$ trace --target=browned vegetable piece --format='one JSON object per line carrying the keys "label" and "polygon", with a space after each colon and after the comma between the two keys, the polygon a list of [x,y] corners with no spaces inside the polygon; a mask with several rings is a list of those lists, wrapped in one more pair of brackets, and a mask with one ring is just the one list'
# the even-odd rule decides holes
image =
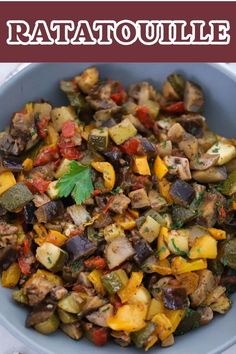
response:
{"label": "browned vegetable piece", "polygon": [[185,289],[188,296],[189,295],[190,295],[197,289],[199,280],[199,275],[195,272],[187,272],[182,274],[176,275],[176,279],[180,282]]}
{"label": "browned vegetable piece", "polygon": [[112,330],[111,335],[114,339],[114,341],[122,347],[126,347],[130,345],[131,344],[131,340],[130,333],[129,333],[125,331],[113,331]]}
{"label": "browned vegetable piece", "polygon": [[178,175],[181,180],[190,180],[191,178],[191,174],[189,164],[189,160],[186,158],[175,156],[165,156],[164,159],[164,161],[168,168],[170,174],[174,175]]}
{"label": "browned vegetable piece", "polygon": [[147,241],[142,238],[141,238],[138,236],[133,238],[133,247],[135,251],[135,254],[134,259],[138,265],[142,265],[143,263],[153,252],[152,248],[150,246]]}
{"label": "browned vegetable piece", "polygon": [[135,251],[132,246],[129,240],[125,237],[118,237],[114,239],[111,242],[105,246],[105,255],[106,259],[109,269],[112,269],[118,266],[131,257],[135,254]]}
{"label": "browned vegetable piece", "polygon": [[191,161],[190,160],[190,165],[191,169],[195,170],[199,170],[201,171],[209,169],[211,167],[216,165],[219,158],[219,156],[215,154],[216,155],[206,153],[201,155],[201,154],[197,152],[193,157]]}
{"label": "browned vegetable piece", "polygon": [[191,203],[194,198],[195,194],[195,192],[192,186],[188,183],[184,181],[180,180],[176,180],[172,185],[169,192],[175,203],[183,206],[187,206]]}
{"label": "browned vegetable piece", "polygon": [[202,108],[204,104],[204,99],[202,90],[200,86],[196,84],[191,81],[186,81],[184,95],[184,102],[185,108],[187,111],[194,112],[199,112]]}
{"label": "browned vegetable piece", "polygon": [[49,319],[54,312],[56,308],[56,304],[54,302],[50,301],[46,301],[34,307],[33,308],[31,313],[27,316],[26,321],[26,327],[31,327],[36,325],[36,324],[44,322]]}
{"label": "browned vegetable piece", "polygon": [[182,138],[185,133],[185,131],[183,127],[178,123],[176,123],[172,125],[168,131],[167,135],[169,140],[172,142],[177,142],[181,141]]}
{"label": "browned vegetable piece", "polygon": [[159,156],[163,158],[163,157],[171,155],[172,151],[172,142],[170,140],[166,140],[162,142],[157,144],[156,146],[157,148],[157,152]]}
{"label": "browned vegetable piece", "polygon": [[[188,113],[190,114],[185,114],[176,119],[177,122],[180,123],[183,128],[189,133],[193,135],[198,138],[204,137],[203,136],[204,129],[205,123],[205,118],[202,116],[198,114],[192,113]],[[207,136],[209,140],[209,135],[205,133]]]}
{"label": "browned vegetable piece", "polygon": [[163,298],[164,306],[169,309],[172,310],[183,309],[188,307],[188,304],[187,293],[184,287],[182,286],[176,286],[170,287],[172,286],[168,286],[163,288]]}
{"label": "browned vegetable piece", "polygon": [[64,249],[68,252],[69,256],[69,258],[73,261],[75,261],[83,257],[88,256],[92,254],[96,251],[97,247],[96,244],[88,240],[85,236],[79,235],[69,239],[64,245]]}
{"label": "browned vegetable piece", "polygon": [[137,209],[148,207],[150,204],[150,202],[145,189],[143,188],[136,190],[129,193],[129,197],[131,200],[131,202],[132,208]]}
{"label": "browned vegetable piece", "polygon": [[227,173],[225,167],[210,167],[209,169],[203,170],[193,171],[192,174],[193,179],[200,183],[218,183],[223,181],[226,180],[227,176]]}
{"label": "browned vegetable piece", "polygon": [[155,190],[151,190],[148,194],[148,196],[150,203],[151,208],[157,211],[162,211],[166,208],[167,204],[166,200],[156,191]]}
{"label": "browned vegetable piece", "polygon": [[197,307],[203,303],[211,291],[215,288],[216,284],[215,279],[211,271],[207,269],[206,269],[199,272],[199,283],[197,289],[190,295],[191,304],[193,307]]}
{"label": "browned vegetable piece", "polygon": [[198,141],[196,137],[188,133],[184,133],[182,139],[179,143],[179,148],[182,152],[183,151],[187,158],[192,159],[194,159],[195,155],[196,157],[198,153]]}
{"label": "browned vegetable piece", "polygon": [[62,201],[58,200],[56,201],[51,201],[45,204],[38,208],[35,212],[35,214],[39,223],[46,223],[51,221],[60,216],[63,216],[64,211],[64,207]]}
{"label": "browned vegetable piece", "polygon": [[200,325],[207,325],[213,318],[213,313],[212,309],[208,306],[202,306],[197,308],[197,312],[199,312],[201,316],[200,321]]}
{"label": "browned vegetable piece", "polygon": [[128,207],[129,203],[130,205],[130,200],[126,195],[122,194],[118,194],[114,196],[114,198],[111,203],[109,209],[119,214],[123,214]]}

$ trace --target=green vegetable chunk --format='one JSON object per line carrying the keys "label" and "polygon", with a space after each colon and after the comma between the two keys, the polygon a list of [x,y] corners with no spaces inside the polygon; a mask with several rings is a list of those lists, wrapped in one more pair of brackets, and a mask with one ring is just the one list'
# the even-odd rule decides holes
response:
{"label": "green vegetable chunk", "polygon": [[145,343],[151,335],[152,335],[156,328],[156,324],[151,322],[149,322],[144,328],[138,331],[131,334],[132,341],[133,341],[137,348],[142,348],[145,344]]}
{"label": "green vegetable chunk", "polygon": [[51,271],[56,272],[62,269],[63,266],[68,256],[67,253],[60,248],[51,243],[45,242],[43,245],[37,248],[36,255],[37,260],[46,268]]}
{"label": "green vegetable chunk", "polygon": [[11,212],[14,212],[16,209],[21,208],[33,199],[33,195],[24,183],[20,182],[11,187],[0,196],[0,205],[6,209]]}
{"label": "green vegetable chunk", "polygon": [[105,128],[93,129],[91,132],[89,136],[88,143],[90,149],[94,149],[96,151],[104,151],[107,149],[108,143],[108,128],[104,127]]}
{"label": "green vegetable chunk", "polygon": [[229,196],[230,196],[236,192],[236,170],[232,172],[231,172],[226,180],[224,181],[223,186],[221,192],[226,195]]}
{"label": "green vegetable chunk", "polygon": [[196,311],[189,308],[190,309],[186,309],[184,318],[183,318],[178,327],[175,333],[177,335],[182,335],[186,333],[187,332],[199,327],[200,325],[201,316],[199,312]]}
{"label": "green vegetable chunk", "polygon": [[55,314],[54,315],[53,313],[49,319],[45,321],[35,325],[34,327],[36,331],[40,332],[42,334],[46,334],[44,335],[50,334],[54,332],[58,329],[60,322],[58,318]]}
{"label": "green vegetable chunk", "polygon": [[107,274],[102,277],[102,282],[107,291],[111,294],[113,294],[124,288],[128,282],[128,278],[126,273],[124,270],[120,269],[115,271],[114,271]]}
{"label": "green vegetable chunk", "polygon": [[85,166],[81,165],[74,160],[70,164],[69,172],[65,173],[59,180],[57,184],[57,187],[59,191],[59,197],[67,197],[71,194],[77,204],[81,204],[83,202],[88,198],[89,198],[94,189],[91,178],[91,171],[89,166]]}

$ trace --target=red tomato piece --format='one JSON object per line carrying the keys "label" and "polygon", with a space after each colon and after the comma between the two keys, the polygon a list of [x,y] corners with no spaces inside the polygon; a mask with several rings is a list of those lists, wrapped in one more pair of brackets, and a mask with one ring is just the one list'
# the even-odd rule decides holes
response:
{"label": "red tomato piece", "polygon": [[113,91],[110,96],[112,100],[116,102],[117,105],[119,105],[126,101],[127,96],[125,91],[121,84],[117,85],[114,89],[113,87]]}
{"label": "red tomato piece", "polygon": [[31,270],[31,265],[28,261],[27,263],[27,258],[24,256],[22,256],[18,258],[18,263],[22,274],[27,275],[29,275]]}
{"label": "red tomato piece", "polygon": [[84,261],[84,263],[85,267],[92,270],[93,269],[104,269],[106,267],[106,263],[104,259],[103,258],[99,256],[95,256],[95,257],[90,258]]}
{"label": "red tomato piece", "polygon": [[58,149],[57,146],[47,146],[41,150],[37,156],[34,162],[34,166],[39,166],[44,165],[51,161],[56,161],[59,157],[58,153]]}
{"label": "red tomato piece", "polygon": [[43,137],[41,138],[46,138],[47,134],[46,131],[50,118],[49,116],[44,116],[41,118],[36,123],[36,124],[39,136]]}
{"label": "red tomato piece", "polygon": [[32,184],[38,192],[42,194],[43,193],[47,190],[50,183],[50,181],[47,181],[40,177],[36,177],[38,178],[33,179]]}
{"label": "red tomato piece", "polygon": [[139,145],[139,141],[135,138],[131,138],[129,139],[124,143],[120,145],[120,147],[121,151],[129,155],[137,154],[135,153],[137,152]]}
{"label": "red tomato piece", "polygon": [[136,110],[136,115],[139,120],[147,129],[151,129],[153,126],[155,121],[154,120],[154,119],[150,113],[149,109],[143,105]]}
{"label": "red tomato piece", "polygon": [[65,158],[69,159],[70,160],[78,159],[82,158],[83,154],[83,153],[79,151],[76,147],[64,147],[66,148],[61,148],[60,151],[61,155]]}
{"label": "red tomato piece", "polygon": [[70,138],[74,136],[75,134],[76,127],[75,122],[74,122],[70,120],[66,121],[65,121],[62,126],[62,134],[64,138]]}
{"label": "red tomato piece", "polygon": [[185,110],[184,103],[183,101],[179,101],[181,102],[177,102],[163,108],[164,111],[170,113],[184,113]]}
{"label": "red tomato piece", "polygon": [[106,344],[108,340],[108,333],[109,333],[107,328],[102,328],[97,327],[99,328],[92,328],[87,334],[87,338],[91,341],[96,345],[98,346],[102,346]]}

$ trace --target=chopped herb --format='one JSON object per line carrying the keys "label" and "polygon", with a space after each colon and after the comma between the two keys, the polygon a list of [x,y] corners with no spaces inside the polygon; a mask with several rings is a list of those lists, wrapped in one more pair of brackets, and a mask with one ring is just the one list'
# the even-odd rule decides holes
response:
{"label": "chopped herb", "polygon": [[111,192],[112,195],[118,194],[123,192],[122,188],[118,187],[113,190]]}
{"label": "chopped herb", "polygon": [[195,135],[197,131],[197,128],[193,126],[190,130],[190,133],[193,135]]}
{"label": "chopped herb", "polygon": [[228,264],[227,258],[226,260],[225,257],[222,257],[221,259],[221,263],[225,266],[229,265]]}
{"label": "chopped herb", "polygon": [[160,249],[160,250],[157,251],[157,254],[158,256],[161,252],[165,252],[167,248],[167,247],[163,245]]}
{"label": "chopped herb", "polygon": [[52,261],[49,255],[47,258],[49,264],[52,264]]}
{"label": "chopped herb", "polygon": [[162,144],[163,148],[166,148],[167,146],[167,141],[164,141]]}
{"label": "chopped herb", "polygon": [[169,170],[172,170],[176,168],[177,167],[173,166],[169,165],[171,166],[167,166]]}
{"label": "chopped herb", "polygon": [[178,229],[182,227],[184,223],[181,221],[176,221],[174,224],[173,222],[171,228],[175,230],[176,229]]}
{"label": "chopped herb", "polygon": [[173,239],[172,237],[171,242],[175,250],[177,255],[186,255],[186,252],[182,251],[179,247],[177,247],[175,243],[174,238]]}
{"label": "chopped herb", "polygon": [[201,157],[199,152],[195,154],[196,163],[200,165],[204,164],[202,163],[204,162],[200,161],[200,157]]}
{"label": "chopped herb", "polygon": [[71,269],[73,273],[75,273],[81,268],[82,262],[80,261],[73,261],[75,262],[71,263]]}
{"label": "chopped herb", "polygon": [[221,192],[223,187],[223,184],[222,183],[217,185],[216,184],[215,189],[219,192]]}
{"label": "chopped herb", "polygon": [[195,329],[199,328],[200,326],[200,325],[199,321],[195,321],[192,328]]}
{"label": "chopped herb", "polygon": [[144,232],[149,232],[149,228],[148,227],[144,227]]}
{"label": "chopped herb", "polygon": [[197,248],[197,252],[200,253],[202,252],[202,249],[201,248]]}
{"label": "chopped herb", "polygon": [[74,160],[71,160],[69,172],[65,173],[59,180],[56,186],[59,191],[59,197],[67,197],[71,194],[77,204],[81,204],[84,201],[89,198],[94,189],[91,178],[91,171],[89,166],[85,166],[78,163]]}
{"label": "chopped herb", "polygon": [[218,153],[220,148],[219,145],[218,141],[215,145],[215,146],[212,151],[214,153]]}
{"label": "chopped herb", "polygon": [[31,136],[32,137],[37,134],[37,130],[35,129],[33,129],[30,134]]}
{"label": "chopped herb", "polygon": [[105,311],[109,310],[110,307],[109,306],[107,307],[100,312],[107,312]]}

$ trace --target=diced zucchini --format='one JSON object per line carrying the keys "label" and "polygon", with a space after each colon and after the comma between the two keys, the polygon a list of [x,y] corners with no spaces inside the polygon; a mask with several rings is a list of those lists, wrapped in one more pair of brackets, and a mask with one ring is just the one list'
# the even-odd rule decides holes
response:
{"label": "diced zucchini", "polygon": [[71,120],[73,121],[77,119],[77,117],[75,112],[73,108],[69,106],[63,106],[61,107],[52,109],[51,116],[53,124],[57,131],[60,132],[62,128],[63,123],[69,120]]}
{"label": "diced zucchini", "polygon": [[86,209],[86,208],[81,205],[78,205],[74,204],[67,208],[67,211],[70,216],[72,219],[75,225],[79,226],[88,222],[91,220],[91,217],[89,213]]}
{"label": "diced zucchini", "polygon": [[176,230],[172,230],[172,231],[168,233],[165,240],[167,243],[168,247],[171,252],[172,253],[176,255],[185,255],[187,254],[189,250],[188,241],[188,237],[184,231],[181,235],[181,230],[175,231]]}
{"label": "diced zucchini", "polygon": [[136,291],[128,301],[128,303],[141,303],[149,307],[151,299],[151,296],[149,292],[145,287],[141,285],[141,286],[138,287]]}
{"label": "diced zucchini", "polygon": [[125,119],[123,120],[118,124],[110,128],[109,129],[109,134],[113,141],[118,145],[122,144],[123,143],[130,138],[136,135],[137,134],[137,130],[128,118],[128,116],[124,116]]}
{"label": "diced zucchini", "polygon": [[111,241],[116,238],[119,237],[125,236],[124,230],[118,225],[117,226],[116,222],[105,227],[103,231],[105,240],[108,242]]}
{"label": "diced zucchini", "polygon": [[150,243],[152,242],[158,237],[161,225],[155,220],[152,217],[148,216],[147,216],[145,221],[139,230],[140,234],[146,241]]}
{"label": "diced zucchini", "polygon": [[89,148],[94,150],[97,151],[104,151],[107,149],[108,143],[108,128],[104,127],[104,128],[93,129],[90,133],[89,135],[88,142]]}
{"label": "diced zucchini", "polygon": [[24,290],[22,287],[21,289],[17,290],[15,290],[12,292],[12,296],[13,300],[17,302],[18,303],[28,305],[29,301],[28,302],[28,297],[25,295]]}
{"label": "diced zucchini", "polygon": [[70,167],[71,160],[65,158],[65,159],[62,160],[55,174],[55,178],[59,179],[61,177],[66,173],[69,171],[69,167]]}
{"label": "diced zucchini", "polygon": [[65,324],[70,324],[76,322],[78,319],[76,315],[65,311],[63,309],[59,308],[57,311],[60,321]]}
{"label": "diced zucchini", "polygon": [[224,194],[228,196],[229,196],[233,195],[236,191],[236,170],[232,172],[231,172],[226,180],[224,181],[222,190],[220,191]]}
{"label": "diced zucchini", "polygon": [[131,337],[133,341],[137,348],[142,348],[145,344],[151,335],[153,334],[157,327],[155,323],[149,322],[144,328],[136,332],[132,333]]}
{"label": "diced zucchini", "polygon": [[80,75],[75,77],[74,79],[77,84],[81,90],[85,93],[89,93],[90,90],[98,83],[99,77],[99,73],[97,68],[95,67],[90,67],[83,71]]}
{"label": "diced zucchini", "polygon": [[33,108],[34,113],[37,113],[43,116],[50,116],[51,110],[52,110],[52,106],[48,103],[46,102],[42,102],[44,103],[34,103]]}
{"label": "diced zucchini", "polygon": [[128,281],[128,277],[126,273],[123,269],[119,269],[119,270],[114,271],[102,276],[102,282],[107,291],[111,294],[114,294],[125,287],[127,285]]}
{"label": "diced zucchini", "polygon": [[36,324],[34,327],[36,331],[41,333],[42,334],[46,334],[44,335],[50,334],[54,332],[58,329],[60,322],[58,318],[55,314],[52,314],[50,318],[47,320],[43,322]]}
{"label": "diced zucchini", "polygon": [[58,308],[63,310],[71,314],[77,314],[81,312],[82,306],[84,303],[84,301],[77,292],[72,292],[64,298],[59,301],[58,304]]}
{"label": "diced zucchini", "polygon": [[217,141],[207,152],[208,154],[219,155],[219,159],[217,163],[219,165],[223,165],[230,161],[231,160],[236,156],[236,148],[232,145],[228,143]]}
{"label": "diced zucchini", "polygon": [[12,172],[10,171],[5,171],[0,174],[0,194],[4,193],[7,190],[11,187],[16,184],[16,181],[14,176]]}
{"label": "diced zucchini", "polygon": [[56,272],[62,269],[63,266],[68,256],[66,252],[60,248],[51,243],[45,242],[43,245],[37,248],[36,255],[37,260],[46,268],[51,271]]}
{"label": "diced zucchini", "polygon": [[53,200],[58,198],[58,195],[59,191],[57,187],[56,186],[58,182],[57,179],[56,181],[52,181],[49,185],[47,190],[46,193],[50,198],[51,199]]}
{"label": "diced zucchini", "polygon": [[60,329],[71,338],[75,340],[79,340],[82,336],[82,332],[79,321],[75,323],[67,324],[62,324],[60,325]]}
{"label": "diced zucchini", "polygon": [[11,187],[0,196],[0,205],[6,209],[11,212],[13,212],[19,208],[21,208],[33,199],[33,195],[23,182],[19,182]]}

